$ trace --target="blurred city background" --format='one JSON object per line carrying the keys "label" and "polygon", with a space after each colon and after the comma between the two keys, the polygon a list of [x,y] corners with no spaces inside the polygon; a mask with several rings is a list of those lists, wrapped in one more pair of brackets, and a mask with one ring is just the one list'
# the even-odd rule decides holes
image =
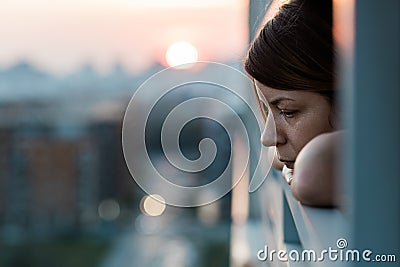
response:
{"label": "blurred city background", "polygon": [[[152,267],[197,267],[230,266],[231,236],[231,193],[210,205],[196,208],[180,208],[162,205],[145,194],[133,180],[125,164],[121,143],[121,131],[124,112],[135,90],[149,77],[169,66],[196,60],[220,62],[239,69],[248,45],[251,31],[256,28],[257,15],[251,15],[256,19],[249,23],[249,0],[57,0],[2,0],[0,9],[0,267],[95,267],[147,266]],[[211,124],[200,122],[186,131],[182,146],[187,152],[196,154],[198,142],[204,135],[212,136],[224,147],[223,130]],[[209,170],[208,177],[220,172],[230,155],[229,151],[222,150],[215,167]],[[156,158],[161,149],[155,144],[151,152]],[[263,1],[259,1],[259,7],[263,7]],[[188,74],[195,70],[185,69]]]}

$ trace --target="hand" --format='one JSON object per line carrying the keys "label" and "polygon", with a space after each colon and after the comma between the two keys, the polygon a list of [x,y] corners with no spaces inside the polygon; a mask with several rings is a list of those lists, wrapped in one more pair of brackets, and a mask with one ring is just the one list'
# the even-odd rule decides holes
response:
{"label": "hand", "polygon": [[282,173],[285,179],[289,185],[291,185],[293,178],[293,169],[287,168],[286,165],[284,165],[282,171]]}

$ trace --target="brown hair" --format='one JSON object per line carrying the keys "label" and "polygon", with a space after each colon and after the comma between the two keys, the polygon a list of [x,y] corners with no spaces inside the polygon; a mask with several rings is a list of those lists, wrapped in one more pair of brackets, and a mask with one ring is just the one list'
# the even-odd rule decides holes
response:
{"label": "brown hair", "polygon": [[276,15],[267,22],[253,42],[244,61],[244,68],[248,74],[261,83],[274,89],[289,90],[304,90],[318,93],[328,98],[332,105],[334,101],[334,46],[332,34],[332,2],[328,0],[294,0],[282,6]]}

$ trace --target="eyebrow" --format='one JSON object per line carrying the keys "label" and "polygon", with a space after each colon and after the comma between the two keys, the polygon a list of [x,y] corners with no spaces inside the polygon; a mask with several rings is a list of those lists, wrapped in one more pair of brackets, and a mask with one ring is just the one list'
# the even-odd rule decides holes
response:
{"label": "eyebrow", "polygon": [[[253,83],[258,97],[260,101],[266,104],[265,102],[268,102],[269,105],[273,105],[276,106],[282,101],[287,100],[291,101],[295,101],[296,100],[286,97],[278,97],[275,99],[269,102],[263,100],[266,100],[262,91],[255,83]],[[260,96],[261,93],[261,98]]]}
{"label": "eyebrow", "polygon": [[281,101],[287,100],[291,101],[295,101],[296,100],[286,97],[277,97],[277,98],[269,102],[270,105],[274,105],[274,106],[278,105]]}

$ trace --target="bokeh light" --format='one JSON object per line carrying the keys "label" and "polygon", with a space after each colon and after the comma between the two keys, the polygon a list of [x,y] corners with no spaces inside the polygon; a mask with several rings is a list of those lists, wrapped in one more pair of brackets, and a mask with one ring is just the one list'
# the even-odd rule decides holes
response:
{"label": "bokeh light", "polygon": [[101,201],[98,207],[98,211],[99,217],[107,221],[111,221],[116,219],[119,217],[120,213],[120,207],[118,202],[112,199],[106,199],[102,201]]}
{"label": "bokeh light", "polygon": [[152,195],[144,196],[141,202],[143,204],[141,205],[142,211],[143,212],[147,215],[152,216],[158,216],[162,215],[166,208],[166,206],[164,198],[159,195],[156,194]]}

